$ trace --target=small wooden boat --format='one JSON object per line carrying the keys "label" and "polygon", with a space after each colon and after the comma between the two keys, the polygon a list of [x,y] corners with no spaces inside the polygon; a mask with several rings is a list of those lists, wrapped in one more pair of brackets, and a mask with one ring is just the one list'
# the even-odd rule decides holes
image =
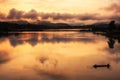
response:
{"label": "small wooden boat", "polygon": [[100,68],[105,67],[109,69],[110,68],[110,64],[102,65],[98,65],[97,64],[93,65],[94,68],[97,69],[95,68]]}

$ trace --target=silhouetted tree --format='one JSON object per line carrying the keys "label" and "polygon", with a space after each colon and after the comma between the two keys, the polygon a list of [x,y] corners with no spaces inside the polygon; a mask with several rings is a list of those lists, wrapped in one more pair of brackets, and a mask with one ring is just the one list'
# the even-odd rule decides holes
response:
{"label": "silhouetted tree", "polygon": [[116,29],[115,21],[114,20],[110,22],[108,27],[109,31],[112,31]]}
{"label": "silhouetted tree", "polygon": [[114,48],[115,40],[111,38],[110,37],[108,42],[109,48]]}

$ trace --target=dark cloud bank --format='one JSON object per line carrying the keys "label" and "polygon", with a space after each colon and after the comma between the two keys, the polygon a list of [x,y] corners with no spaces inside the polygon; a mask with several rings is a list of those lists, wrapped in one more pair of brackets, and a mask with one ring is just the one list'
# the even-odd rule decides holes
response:
{"label": "dark cloud bank", "polygon": [[5,16],[4,14],[0,13],[0,18],[3,19],[22,19],[22,18],[26,19],[30,19],[34,20],[35,19],[39,19],[39,18],[43,20],[46,20],[50,18],[54,20],[66,20],[70,19],[83,20],[100,20],[102,19],[97,16],[100,14],[69,14],[65,13],[67,14],[55,13],[49,13],[37,12],[37,11],[33,9],[28,12],[21,11],[13,8],[13,9],[10,10],[8,14],[8,15]]}
{"label": "dark cloud bank", "polygon": [[[3,15],[5,14],[0,13],[0,20],[18,20],[25,19],[36,20],[36,21],[52,19],[54,21],[61,21],[59,20],[64,21],[74,20],[77,21],[89,21],[87,20],[96,21],[101,21],[116,20],[118,23],[120,20],[120,5],[116,3],[113,4],[103,9],[108,12],[108,16],[101,16],[101,15],[96,13],[90,14],[89,13],[83,14],[75,14],[59,13],[49,13],[37,12],[37,11],[33,9],[28,12],[22,11],[15,9],[14,8],[9,11],[8,15]],[[109,13],[112,13],[110,16]]]}

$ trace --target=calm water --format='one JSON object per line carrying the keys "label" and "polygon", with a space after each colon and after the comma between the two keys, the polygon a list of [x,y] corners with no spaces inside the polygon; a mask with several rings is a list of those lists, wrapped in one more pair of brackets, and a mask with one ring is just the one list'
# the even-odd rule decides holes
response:
{"label": "calm water", "polygon": [[[64,32],[54,32],[50,31],[48,32],[36,32],[38,33],[33,32],[13,33],[5,34],[1,34],[0,37],[0,80],[120,80],[120,62],[120,46],[118,36],[112,36],[112,38],[103,33],[94,33],[96,34],[85,32]],[[93,68],[94,63],[95,64],[109,64],[111,65],[110,69],[106,68],[96,68],[98,69]]]}

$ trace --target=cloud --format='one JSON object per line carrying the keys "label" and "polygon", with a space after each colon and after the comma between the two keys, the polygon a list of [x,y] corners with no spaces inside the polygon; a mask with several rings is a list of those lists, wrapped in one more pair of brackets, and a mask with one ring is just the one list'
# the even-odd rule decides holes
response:
{"label": "cloud", "polygon": [[46,19],[51,18],[54,20],[60,20],[60,19],[64,20],[76,18],[76,16],[71,14],[66,14],[54,13],[40,13],[40,14],[42,17],[42,19]]}
{"label": "cloud", "polygon": [[82,20],[100,20],[99,15],[100,14],[87,14],[89,13],[85,14],[67,14],[63,13],[65,14],[55,13],[42,13],[40,14],[42,17],[42,19],[46,19],[51,18],[54,20],[67,20],[71,19]]}
{"label": "cloud", "polygon": [[0,0],[0,3],[6,2],[8,0]]}
{"label": "cloud", "polygon": [[20,11],[13,8],[13,9],[10,10],[8,15],[7,18],[8,19],[21,19],[23,17],[23,13],[25,12],[21,11]]}
{"label": "cloud", "polygon": [[17,47],[15,46],[25,43],[21,40],[15,40],[15,39],[11,37],[12,38],[9,38],[10,43],[13,47]]}
{"label": "cloud", "polygon": [[33,69],[36,73],[38,75],[41,77],[43,77],[43,79],[48,80],[67,80],[67,76],[57,71],[56,72],[47,70],[40,69],[38,66],[34,67]]}
{"label": "cloud", "polygon": [[120,5],[119,4],[120,2],[118,0],[118,3],[114,3],[104,9],[109,13],[109,12],[113,13],[108,17],[108,19],[115,20],[118,22],[120,22]]}
{"label": "cloud", "polygon": [[115,63],[120,63],[120,54],[118,53],[109,53],[108,56],[109,61],[111,61]]}
{"label": "cloud", "polygon": [[[62,36],[58,34],[50,34],[52,35],[50,39],[49,35],[46,33],[41,33],[37,34],[37,33],[33,35],[31,34],[30,33],[31,37],[26,39],[22,39],[21,36],[24,36],[22,35],[27,36],[27,34],[12,34],[8,35],[11,37],[8,37],[9,43],[10,41],[11,46],[16,47],[19,45],[23,45],[25,41],[27,44],[28,42],[31,46],[35,46],[39,43],[54,43],[52,44],[56,43],[65,42],[63,43],[76,42],[82,42],[87,44],[88,43],[93,43],[97,42],[93,39],[88,37],[81,38],[77,36],[75,36],[76,34],[69,35],[65,34],[64,35],[66,36]],[[0,39],[0,42],[2,42],[6,39],[6,35],[1,35],[4,37]],[[42,59],[40,61],[44,63],[43,58],[44,60],[43,56]],[[39,36],[41,36],[41,39],[38,39]],[[74,35],[74,38],[70,36]],[[46,58],[45,60],[47,60]],[[10,36],[11,35],[13,36]]]}
{"label": "cloud", "polygon": [[111,20],[116,20],[119,24],[120,20],[120,14],[116,14],[115,16],[114,14],[108,18]]}
{"label": "cloud", "polygon": [[[41,20],[45,20],[52,19],[54,21],[59,20],[63,20],[64,21],[73,19],[76,20],[86,20],[84,21],[89,20],[100,20],[99,15],[100,14],[75,14],[61,13],[49,13],[37,12],[37,11],[33,9],[28,12],[23,11],[15,9],[16,8],[14,8],[10,10],[6,18],[7,19],[11,19],[9,20],[16,19],[31,19],[32,20],[37,19],[37,21],[40,17]],[[4,17],[4,15],[0,14],[3,19]]]}
{"label": "cloud", "polygon": [[0,51],[0,64],[3,64],[10,61],[12,59],[10,58],[8,53],[4,51]]}
{"label": "cloud", "polygon": [[48,78],[50,80],[66,80],[66,77],[64,75],[60,74],[51,73],[46,71],[44,71],[40,70],[42,71],[37,71],[37,73],[41,76],[42,75],[47,77],[45,78]]}
{"label": "cloud", "polygon": [[2,13],[0,13],[0,19],[5,19],[5,15]]}
{"label": "cloud", "polygon": [[80,16],[78,16],[80,20],[102,20],[102,17],[101,19],[100,14],[95,14],[97,13],[93,14],[87,14],[89,13],[85,14]]}
{"label": "cloud", "polygon": [[34,19],[38,19],[39,15],[39,13],[35,10],[33,9],[27,13],[24,14],[23,18]]}
{"label": "cloud", "polygon": [[115,13],[119,13],[120,15],[120,5],[116,3],[113,4],[108,7],[104,9],[107,9],[105,10],[111,11]]}
{"label": "cloud", "polygon": [[108,21],[112,19],[119,21],[120,19],[120,12],[119,14],[120,10],[120,6],[116,3],[114,4],[113,4],[103,9],[106,10],[108,12],[112,12],[115,14],[105,16],[101,16],[101,14],[97,13],[91,13],[81,14],[77,14],[61,13],[51,13],[37,12],[37,11],[33,9],[27,12],[19,10],[18,10],[14,8],[9,11],[8,15],[3,15],[5,14],[0,13],[0,19],[9,20],[19,20],[23,19],[28,20],[28,19],[32,21],[32,20],[35,21],[33,20],[40,21],[51,21],[60,22],[58,21],[69,22],[73,21],[76,22],[83,22],[90,21],[97,22],[104,21]]}
{"label": "cloud", "polygon": [[40,63],[44,64],[45,62],[49,60],[49,59],[50,58],[46,57],[43,56],[39,58]]}
{"label": "cloud", "polygon": [[28,19],[37,19],[39,17],[39,13],[35,10],[33,9],[28,12],[23,11],[15,9],[16,8],[14,8],[10,10],[8,16],[7,15],[6,19],[23,19],[21,18]]}

